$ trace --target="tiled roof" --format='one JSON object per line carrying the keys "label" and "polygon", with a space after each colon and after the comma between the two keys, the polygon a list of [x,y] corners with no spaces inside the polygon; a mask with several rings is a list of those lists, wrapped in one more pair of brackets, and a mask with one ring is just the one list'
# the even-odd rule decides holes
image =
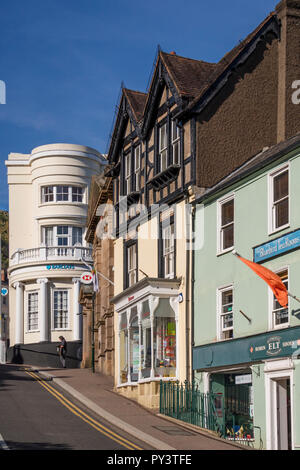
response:
{"label": "tiled roof", "polygon": [[147,96],[147,95],[148,94],[137,91],[127,89],[123,89],[125,95],[127,98],[135,115],[137,122],[139,122],[143,117],[144,107],[146,102]]}
{"label": "tiled roof", "polygon": [[160,52],[160,56],[180,95],[191,98],[197,96],[202,87],[205,85],[212,74],[218,66],[217,64],[201,61],[163,52]]}

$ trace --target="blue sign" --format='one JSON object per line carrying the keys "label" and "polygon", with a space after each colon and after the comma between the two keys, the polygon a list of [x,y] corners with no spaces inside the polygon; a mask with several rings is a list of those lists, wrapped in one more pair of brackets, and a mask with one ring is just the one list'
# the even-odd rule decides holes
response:
{"label": "blue sign", "polygon": [[272,241],[259,246],[254,249],[254,262],[260,262],[274,257],[278,255],[283,254],[290,251],[300,247],[300,229],[299,229]]}
{"label": "blue sign", "polygon": [[52,265],[48,265],[45,267],[49,270],[62,269],[75,269],[75,266],[74,265],[70,265],[58,264],[59,265],[54,264]]}
{"label": "blue sign", "polygon": [[6,296],[8,293],[8,289],[6,288],[2,288],[1,290],[1,294],[2,296]]}

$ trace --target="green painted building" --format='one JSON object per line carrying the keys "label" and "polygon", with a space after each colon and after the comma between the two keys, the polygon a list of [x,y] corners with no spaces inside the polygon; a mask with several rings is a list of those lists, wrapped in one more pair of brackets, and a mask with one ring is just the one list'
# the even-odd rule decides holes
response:
{"label": "green painted building", "polygon": [[223,420],[227,438],[240,440],[256,448],[269,449],[300,449],[300,301],[289,297],[288,309],[281,306],[266,283],[235,255],[235,251],[245,258],[256,262],[278,274],[290,293],[300,299],[300,135],[263,151],[206,192],[195,202],[195,236],[203,238],[197,241],[194,253],[193,326],[193,364],[194,378],[203,392],[220,393],[218,416]]}

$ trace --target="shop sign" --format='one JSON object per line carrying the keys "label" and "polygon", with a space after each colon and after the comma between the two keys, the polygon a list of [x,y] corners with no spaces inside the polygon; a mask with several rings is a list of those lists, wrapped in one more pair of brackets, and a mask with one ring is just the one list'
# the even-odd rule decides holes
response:
{"label": "shop sign", "polygon": [[8,289],[6,288],[2,288],[1,290],[1,294],[2,296],[6,296],[8,293]]}
{"label": "shop sign", "polygon": [[195,371],[214,367],[219,367],[237,364],[248,363],[276,358],[289,357],[296,357],[300,356],[300,327],[293,327],[267,333],[256,335],[250,337],[224,341],[203,346],[198,346],[193,348],[193,362]]}
{"label": "shop sign", "polygon": [[295,231],[274,240],[270,242],[266,243],[254,248],[254,262],[261,262],[274,257],[278,255],[283,254],[290,251],[300,247],[300,229]]}
{"label": "shop sign", "polygon": [[252,383],[252,374],[245,374],[243,375],[239,375],[235,376],[235,384],[238,385],[243,384],[247,384]]}
{"label": "shop sign", "polygon": [[74,265],[60,264],[51,264],[53,265],[48,265],[46,266],[47,270],[53,270],[70,269],[75,269],[75,267]]}
{"label": "shop sign", "polygon": [[300,346],[300,335],[298,332],[298,338],[293,339],[291,338],[286,338],[286,335],[280,335],[272,336],[255,344],[250,346],[250,354],[253,359],[277,357],[278,356],[289,356],[293,354]]}
{"label": "shop sign", "polygon": [[93,279],[93,275],[89,272],[84,272],[83,274],[82,272],[80,279],[83,284],[87,284],[87,285],[92,283]]}

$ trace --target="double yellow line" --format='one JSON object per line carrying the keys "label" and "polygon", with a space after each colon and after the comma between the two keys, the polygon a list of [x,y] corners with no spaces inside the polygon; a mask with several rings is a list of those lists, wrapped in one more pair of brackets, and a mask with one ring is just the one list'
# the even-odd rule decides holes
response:
{"label": "double yellow line", "polygon": [[43,387],[75,415],[77,416],[101,433],[106,436],[130,450],[142,450],[142,449],[121,436],[115,433],[88,415],[75,405],[71,402],[54,388],[33,372],[25,370],[26,373],[32,377]]}

